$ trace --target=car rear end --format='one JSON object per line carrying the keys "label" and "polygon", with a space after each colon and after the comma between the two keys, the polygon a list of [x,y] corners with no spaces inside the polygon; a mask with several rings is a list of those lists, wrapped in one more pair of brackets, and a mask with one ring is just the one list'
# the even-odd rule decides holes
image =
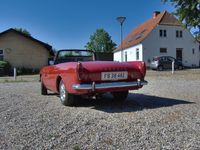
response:
{"label": "car rear end", "polygon": [[77,74],[77,83],[72,84],[72,88],[73,92],[78,93],[86,94],[89,93],[103,93],[108,92],[125,91],[137,89],[141,88],[142,86],[147,84],[148,83],[144,79],[146,72],[146,68],[145,63],[141,61],[133,62],[126,62],[122,63],[118,62],[100,61],[95,61],[93,62],[79,62],[78,61],[76,70]]}
{"label": "car rear end", "polygon": [[154,70],[157,70],[159,65],[159,62],[160,58],[158,57],[154,57],[152,61],[151,60],[150,68]]}

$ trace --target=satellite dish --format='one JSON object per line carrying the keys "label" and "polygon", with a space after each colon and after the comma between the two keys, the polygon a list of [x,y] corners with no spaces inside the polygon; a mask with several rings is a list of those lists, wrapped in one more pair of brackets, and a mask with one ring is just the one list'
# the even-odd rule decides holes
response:
{"label": "satellite dish", "polygon": [[9,53],[13,50],[11,48],[7,48],[5,49],[6,53]]}

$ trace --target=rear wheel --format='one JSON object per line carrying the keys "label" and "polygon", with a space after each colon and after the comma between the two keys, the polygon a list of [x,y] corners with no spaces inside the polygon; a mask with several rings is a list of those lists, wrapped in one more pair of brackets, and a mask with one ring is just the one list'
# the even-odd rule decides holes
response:
{"label": "rear wheel", "polygon": [[127,91],[122,91],[120,92],[112,92],[112,94],[115,100],[117,101],[121,101],[121,102],[125,101],[127,97],[129,92]]}
{"label": "rear wheel", "polygon": [[66,89],[64,84],[62,80],[61,81],[59,85],[59,90],[61,103],[66,106],[72,106],[74,103],[75,96],[69,93],[68,92]]}
{"label": "rear wheel", "polygon": [[182,70],[183,68],[182,64],[181,66],[180,64],[178,67],[179,70]]}
{"label": "rear wheel", "polygon": [[47,94],[47,89],[42,81],[41,82],[41,94],[43,95],[47,95],[48,93]]}
{"label": "rear wheel", "polygon": [[161,71],[163,70],[163,66],[158,66],[158,70]]}

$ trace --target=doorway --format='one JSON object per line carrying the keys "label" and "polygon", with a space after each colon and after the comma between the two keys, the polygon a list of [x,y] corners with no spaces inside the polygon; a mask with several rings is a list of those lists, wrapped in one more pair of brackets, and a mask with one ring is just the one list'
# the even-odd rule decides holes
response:
{"label": "doorway", "polygon": [[184,49],[180,48],[176,48],[176,59],[182,61],[182,50]]}

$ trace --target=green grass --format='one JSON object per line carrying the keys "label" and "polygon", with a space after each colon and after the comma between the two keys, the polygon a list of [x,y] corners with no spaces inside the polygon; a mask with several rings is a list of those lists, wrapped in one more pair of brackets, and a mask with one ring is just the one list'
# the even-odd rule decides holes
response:
{"label": "green grass", "polygon": [[15,81],[13,76],[10,76],[0,77],[0,83],[13,83],[17,82],[15,83],[20,82],[38,82],[39,80],[39,75],[25,75],[21,76],[17,76],[16,80]]}
{"label": "green grass", "polygon": [[7,80],[0,80],[0,83],[15,83],[24,82],[28,82],[30,81],[22,80],[9,80],[5,79]]}

